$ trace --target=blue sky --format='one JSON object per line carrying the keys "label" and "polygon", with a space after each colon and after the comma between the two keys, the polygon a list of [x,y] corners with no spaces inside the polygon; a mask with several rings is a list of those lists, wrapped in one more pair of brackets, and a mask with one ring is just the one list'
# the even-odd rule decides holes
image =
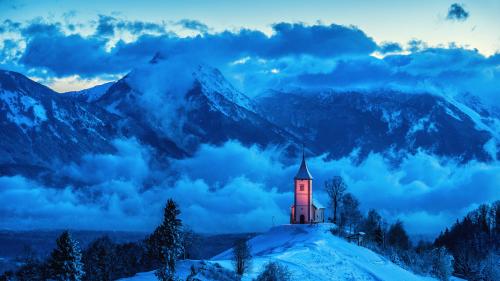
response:
{"label": "blue sky", "polygon": [[[79,35],[86,39],[96,39],[95,32],[100,20],[106,17],[111,17],[118,21],[156,25],[163,28],[163,34],[169,34],[180,38],[199,35],[201,31],[210,34],[216,34],[226,31],[236,33],[242,29],[259,31],[268,36],[272,36],[276,31],[274,25],[281,22],[292,23],[299,23],[305,26],[320,25],[328,26],[332,24],[348,27],[354,26],[379,45],[389,42],[396,43],[405,48],[410,41],[421,41],[428,47],[446,47],[452,44],[456,47],[474,50],[487,57],[496,54],[500,49],[499,18],[500,2],[492,0],[476,1],[464,1],[457,3],[467,16],[461,18],[448,16],[454,1],[281,1],[153,1],[27,1],[20,0],[8,1],[2,0],[0,4],[0,18],[3,22],[3,30],[7,29],[5,19],[11,23],[10,32],[0,33],[0,45],[4,50],[0,57],[1,67],[19,71],[50,86],[59,91],[76,90],[118,78],[130,70],[131,66],[83,77],[81,73],[62,73],[42,64],[24,63],[19,60],[28,42],[33,39],[33,34],[21,31],[34,22],[49,24],[58,24],[65,35]],[[120,31],[98,40],[106,40],[104,44],[107,52],[111,52],[120,39],[132,44],[141,34],[150,33],[160,34],[151,30],[142,30],[131,36],[125,31],[130,25]],[[367,55],[381,56],[373,50]],[[329,48],[320,44],[318,48]],[[223,69],[225,65],[214,65]],[[69,30],[67,26],[72,26],[74,30]],[[71,44],[64,46],[71,49]],[[23,24],[16,27],[14,23]],[[8,55],[5,50],[11,50]]]}
{"label": "blue sky", "polygon": [[21,21],[41,17],[60,20],[69,15],[80,21],[95,20],[98,14],[121,16],[130,20],[152,21],[156,22],[189,19],[201,21],[216,31],[246,28],[262,30],[268,33],[272,32],[271,24],[278,22],[301,22],[313,24],[319,21],[327,24],[332,23],[358,26],[377,41],[394,41],[403,43],[416,38],[434,45],[455,42],[460,45],[468,45],[479,50],[485,54],[492,54],[500,50],[500,35],[498,31],[500,20],[497,15],[500,10],[500,2],[494,0],[466,1],[459,2],[470,14],[470,18],[463,22],[451,22],[446,20],[448,9],[456,1],[432,1],[428,0],[418,1],[334,1],[330,0],[312,1],[261,1],[226,1],[222,0],[206,1],[155,1],[149,0],[135,1],[1,1],[3,18]]}

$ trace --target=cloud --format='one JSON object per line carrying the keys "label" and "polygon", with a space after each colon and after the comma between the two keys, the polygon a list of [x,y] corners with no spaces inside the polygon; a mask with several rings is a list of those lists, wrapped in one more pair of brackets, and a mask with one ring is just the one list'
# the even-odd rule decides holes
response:
{"label": "cloud", "polygon": [[114,60],[108,55],[105,49],[105,41],[96,37],[86,38],[76,34],[66,36],[61,33],[51,34],[52,35],[42,34],[38,34],[32,37],[28,43],[22,55],[18,61],[28,67],[37,68],[48,69],[57,76],[64,76],[78,74],[85,77],[109,73],[116,73],[124,70],[122,65],[116,65]]}
{"label": "cloud", "polygon": [[[363,32],[357,28],[338,25],[314,25],[279,23],[273,26],[274,33],[269,36],[260,31],[244,29],[232,32],[207,33],[208,27],[196,21],[184,20],[178,22],[185,27],[202,31],[201,35],[186,37],[180,37],[170,32],[165,32],[165,24],[126,21],[115,17],[100,14],[94,34],[86,36],[79,33],[62,31],[72,29],[59,23],[46,23],[39,19],[21,28],[26,45],[23,54],[17,58],[17,62],[27,67],[47,70],[47,75],[65,76],[70,75],[78,75],[85,77],[107,74],[116,74],[130,71],[134,66],[150,59],[152,55],[159,51],[165,54],[190,56],[220,66],[245,56],[252,56],[264,59],[275,59],[290,56],[311,56],[321,58],[357,55],[367,55],[376,50],[377,44]],[[117,31],[126,31],[137,36],[131,40],[118,37]],[[48,49],[58,51],[49,53]]]}
{"label": "cloud", "polygon": [[113,36],[115,32],[114,29],[116,20],[114,17],[103,15],[99,15],[98,24],[96,30],[96,35],[99,36],[105,36],[103,37],[109,36]]}
{"label": "cloud", "polygon": [[457,3],[453,3],[449,8],[448,13],[446,19],[450,20],[463,21],[467,20],[469,16],[469,12],[468,12],[465,10],[463,5]]}
{"label": "cloud", "polygon": [[[263,231],[270,227],[274,221],[287,221],[291,192],[280,192],[274,187],[269,187],[263,182],[251,180],[239,171],[232,172],[230,177],[216,183],[198,174],[181,169],[177,176],[168,172],[155,164],[152,157],[153,153],[149,148],[141,146],[136,140],[114,140],[116,154],[85,155],[81,160],[63,167],[58,173],[81,184],[55,187],[47,186],[20,176],[0,177],[0,228],[30,229],[37,228],[70,228],[151,231],[159,222],[163,208],[167,198],[173,197],[180,205],[184,222],[200,232],[220,233],[250,231]],[[237,143],[229,143],[218,149],[223,153],[227,147],[243,150]],[[247,167],[258,164],[249,159]],[[206,160],[200,157],[198,167]],[[250,148],[245,153],[251,153],[257,148]],[[217,149],[206,145],[205,149]]]}
{"label": "cloud", "polygon": [[[112,154],[87,155],[74,163],[61,167],[59,174],[80,183],[61,186],[46,186],[19,176],[0,177],[0,228],[67,228],[151,231],[161,218],[161,212],[167,198],[173,197],[180,205],[184,222],[200,232],[233,232],[264,231],[274,224],[287,223],[290,205],[293,200],[293,177],[298,169],[299,159],[288,159],[279,147],[259,148],[255,146],[246,147],[237,142],[230,141],[220,146],[202,145],[194,157],[178,160],[170,159],[168,167],[155,161],[154,151],[132,139],[114,141],[116,152]],[[307,159],[309,168],[314,178],[313,188],[315,199],[327,205],[328,201],[322,189],[323,182],[335,175],[342,175],[348,184],[348,188],[361,202],[361,208],[365,213],[371,208],[378,209],[389,222],[402,218],[411,233],[435,234],[480,204],[500,199],[497,184],[500,180],[500,162],[485,163],[475,162],[460,164],[451,159],[441,158],[422,152],[413,155],[406,155],[401,163],[396,166],[380,154],[371,154],[360,163],[354,154],[337,160],[328,160],[322,156]]]}
{"label": "cloud", "polygon": [[202,33],[206,33],[209,31],[209,27],[205,24],[199,21],[195,20],[185,19],[183,19],[179,21],[178,20],[177,24],[180,25],[185,28],[188,29],[201,32]]}
{"label": "cloud", "polygon": [[[294,63],[285,63],[281,60],[258,64],[250,65],[250,61],[246,62],[247,67],[242,69],[239,77],[245,77],[245,72],[250,69],[250,75],[254,74],[262,76],[263,82],[257,88],[269,88],[287,91],[297,89],[331,89],[344,91],[355,90],[377,91],[382,90],[395,90],[410,93],[429,93],[462,101],[468,96],[473,96],[482,104],[494,112],[497,105],[498,94],[496,90],[500,85],[500,62],[497,55],[486,57],[476,51],[452,46],[448,48],[425,48],[417,50],[409,54],[389,54],[381,59],[372,56],[358,57],[344,57],[329,61],[321,61],[312,57],[309,61],[295,59]],[[280,69],[280,74],[272,75],[262,72],[265,68],[269,69],[276,68]],[[256,78],[252,77],[252,83],[256,84]]]}
{"label": "cloud", "polygon": [[90,185],[103,182],[111,178],[114,178],[126,181],[130,181],[136,184],[141,184],[148,175],[149,169],[149,163],[150,151],[143,147],[135,140],[123,140],[119,139],[112,142],[116,150],[116,154],[109,154],[85,155],[78,164],[73,163],[63,168],[60,172],[64,175]]}
{"label": "cloud", "polygon": [[398,52],[402,51],[402,48],[400,44],[395,42],[382,42],[379,46],[379,52],[383,54],[389,53]]}

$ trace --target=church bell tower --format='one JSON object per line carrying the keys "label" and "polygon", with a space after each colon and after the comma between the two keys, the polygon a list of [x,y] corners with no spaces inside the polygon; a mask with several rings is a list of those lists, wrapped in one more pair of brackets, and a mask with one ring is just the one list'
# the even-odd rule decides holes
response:
{"label": "church bell tower", "polygon": [[292,207],[291,218],[291,224],[303,224],[310,223],[314,221],[314,214],[312,198],[312,177],[307,167],[305,159],[304,150],[302,160],[300,167],[294,179],[294,203]]}

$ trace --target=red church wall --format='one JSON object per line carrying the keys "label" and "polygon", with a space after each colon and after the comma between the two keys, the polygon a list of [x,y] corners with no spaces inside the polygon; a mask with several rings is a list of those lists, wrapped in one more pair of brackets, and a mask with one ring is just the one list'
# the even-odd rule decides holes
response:
{"label": "red church wall", "polygon": [[313,217],[312,208],[311,209],[312,199],[312,180],[295,180],[295,211],[294,209],[295,215],[295,223],[300,223],[300,216],[304,214],[304,223],[309,223]]}

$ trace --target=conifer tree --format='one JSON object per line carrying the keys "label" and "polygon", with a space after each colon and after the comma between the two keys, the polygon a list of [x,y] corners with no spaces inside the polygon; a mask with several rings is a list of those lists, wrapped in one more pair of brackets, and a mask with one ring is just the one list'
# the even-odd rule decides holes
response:
{"label": "conifer tree", "polygon": [[388,244],[400,250],[406,250],[410,249],[411,245],[410,241],[402,222],[398,219],[390,228],[388,234]]}
{"label": "conifer tree", "polygon": [[92,280],[109,281],[114,279],[114,272],[116,268],[116,263],[115,246],[111,239],[107,236],[104,236],[93,241],[84,252],[83,257],[85,273],[86,273],[85,278],[87,280]]}
{"label": "conifer tree", "polygon": [[56,241],[57,246],[56,247],[51,254],[49,261],[49,268],[51,277],[58,281],[81,281],[84,274],[83,267],[81,261],[81,252],[77,242],[73,239],[68,231],[64,231]]}
{"label": "conifer tree", "polygon": [[180,215],[180,211],[177,207],[176,203],[171,199],[169,199],[164,210],[164,215],[163,222],[156,229],[149,239],[150,244],[158,255],[160,262],[160,266],[155,273],[159,281],[171,281],[175,280],[175,272],[176,260],[182,253],[182,246],[181,231],[182,223],[178,216]]}

